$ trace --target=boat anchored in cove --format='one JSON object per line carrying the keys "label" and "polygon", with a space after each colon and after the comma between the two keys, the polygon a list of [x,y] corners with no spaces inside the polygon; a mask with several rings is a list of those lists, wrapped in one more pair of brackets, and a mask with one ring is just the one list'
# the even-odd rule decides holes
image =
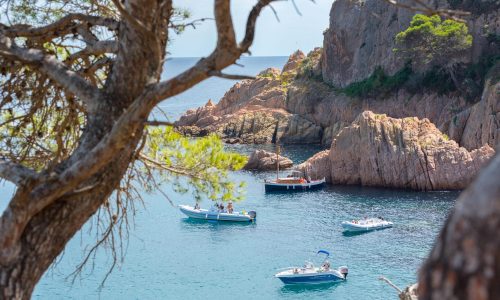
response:
{"label": "boat anchored in cove", "polygon": [[240,222],[252,222],[256,220],[256,212],[254,211],[229,212],[224,210],[218,210],[215,206],[209,209],[203,209],[198,207],[194,207],[186,205],[179,205],[180,211],[190,218],[196,219],[207,220],[219,221]]}
{"label": "boat anchored in cove", "polygon": [[285,191],[293,192],[296,191],[304,191],[318,189],[323,187],[326,181],[324,178],[317,180],[312,180],[308,177],[307,179],[302,176],[302,172],[298,171],[292,171],[292,173],[286,177],[279,177],[279,155],[280,149],[277,145],[276,160],[276,180],[265,180],[264,183],[266,192]]}
{"label": "boat anchored in cove", "polygon": [[367,218],[359,220],[347,221],[343,221],[341,224],[344,230],[350,232],[363,232],[383,229],[390,228],[394,225],[392,222],[387,221],[380,217],[376,218]]}
{"label": "boat anchored in cove", "polygon": [[290,267],[276,274],[275,277],[281,280],[285,284],[318,284],[339,282],[346,280],[348,273],[348,268],[344,266],[334,269],[330,269],[330,262],[327,260],[329,256],[329,251],[321,250],[316,253],[319,254],[325,254],[326,256],[321,266],[322,267],[316,267],[310,262],[306,262],[303,267]]}

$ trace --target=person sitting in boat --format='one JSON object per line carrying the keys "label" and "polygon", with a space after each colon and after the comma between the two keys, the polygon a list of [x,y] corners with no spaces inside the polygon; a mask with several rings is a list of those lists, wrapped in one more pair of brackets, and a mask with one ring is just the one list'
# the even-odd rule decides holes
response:
{"label": "person sitting in boat", "polygon": [[232,214],[233,212],[233,206],[232,202],[229,202],[227,207],[228,213]]}
{"label": "person sitting in boat", "polygon": [[194,208],[195,210],[199,210],[200,208],[199,204],[200,203],[196,202]]}
{"label": "person sitting in boat", "polygon": [[219,211],[222,212],[224,212],[224,205],[221,203],[219,207]]}
{"label": "person sitting in boat", "polygon": [[325,261],[322,265],[322,269],[325,271],[329,270],[330,269],[330,265],[329,261]]}

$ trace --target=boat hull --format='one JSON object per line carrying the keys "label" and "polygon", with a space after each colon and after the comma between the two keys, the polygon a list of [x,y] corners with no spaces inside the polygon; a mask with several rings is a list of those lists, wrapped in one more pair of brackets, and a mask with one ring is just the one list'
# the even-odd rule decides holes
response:
{"label": "boat hull", "polygon": [[232,214],[206,210],[204,209],[195,209],[189,206],[181,205],[179,207],[180,211],[190,218],[202,220],[224,221],[233,222],[251,222],[255,220],[255,217],[253,217],[249,214],[234,213]]}
{"label": "boat hull", "polygon": [[360,224],[356,224],[351,222],[342,222],[342,226],[345,231],[352,232],[363,232],[379,230],[390,228],[394,225],[393,224],[392,222],[386,222],[381,224],[369,226],[364,225]]}
{"label": "boat hull", "polygon": [[283,183],[269,182],[265,182],[265,192],[299,192],[319,189],[323,188],[325,184],[325,179],[314,181],[307,183]]}
{"label": "boat hull", "polygon": [[317,284],[330,283],[343,281],[345,280],[344,278],[340,278],[335,275],[331,274],[319,274],[321,275],[316,274],[318,275],[306,276],[296,276],[286,277],[276,276],[285,284]]}

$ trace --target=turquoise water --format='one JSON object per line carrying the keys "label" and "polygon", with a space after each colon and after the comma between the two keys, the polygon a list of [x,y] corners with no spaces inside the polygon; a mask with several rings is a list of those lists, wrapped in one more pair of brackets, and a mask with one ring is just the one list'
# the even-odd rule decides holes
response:
{"label": "turquoise water", "polygon": [[[245,180],[248,184],[247,200],[237,204],[236,208],[257,210],[257,222],[253,224],[221,224],[189,220],[159,195],[148,196],[145,207],[136,217],[136,226],[132,229],[125,259],[121,268],[114,270],[99,293],[97,289],[110,265],[109,257],[102,250],[95,260],[95,268],[72,285],[64,279],[82,259],[82,247],[90,241],[84,233],[72,240],[57,267],[46,274],[35,290],[34,299],[94,299],[99,297],[103,299],[233,299],[239,295],[249,299],[322,299],[326,297],[341,299],[397,299],[394,289],[376,279],[382,274],[398,285],[404,286],[415,281],[417,269],[427,253],[457,194],[453,192],[437,192],[425,193],[354,187],[330,187],[322,191],[291,194],[265,194],[261,181],[274,173],[236,172],[233,176],[235,180]],[[347,281],[334,285],[307,287],[287,287],[273,277],[278,268],[302,264],[305,259],[313,258],[318,249],[330,250],[332,266],[348,265],[350,273]],[[347,237],[342,232],[339,222],[357,217],[380,215],[395,222],[395,228]],[[189,195],[174,197],[175,204],[193,203]]]}
{"label": "turquoise water", "polygon": [[[94,259],[73,284],[68,277],[82,260],[85,247],[94,243],[93,229],[89,224],[72,239],[56,264],[44,276],[33,293],[34,299],[231,299],[238,297],[254,299],[397,299],[395,291],[377,279],[382,274],[401,287],[415,282],[417,269],[426,256],[458,193],[454,192],[413,192],[396,190],[338,186],[315,192],[288,194],[265,194],[261,181],[275,174],[241,171],[230,174],[235,180],[247,182],[246,200],[236,205],[236,209],[257,210],[257,222],[253,224],[222,224],[190,221],[159,194],[145,195],[145,206],[138,205],[138,211],[125,247],[125,259],[110,275],[101,290],[99,286],[111,264],[108,247],[101,248]],[[279,268],[302,264],[307,259],[312,258],[318,249],[330,250],[332,266],[348,265],[350,273],[347,281],[334,285],[306,287],[287,287],[273,277]],[[185,109],[205,103],[209,98],[218,99],[234,83],[226,80],[212,79],[192,90],[162,104],[171,118],[177,118]],[[380,215],[396,223],[395,228],[347,237],[341,232],[340,222],[358,217]],[[232,73],[254,74],[268,66],[281,66],[286,58],[248,58],[244,60],[245,68],[232,67]],[[316,145],[303,146],[284,146],[284,153],[296,162],[300,162],[320,150]],[[167,185],[165,189],[175,204],[193,204],[191,194],[175,195]],[[195,59],[169,60],[169,68],[177,72],[189,66]],[[12,192],[12,186],[0,184],[0,203],[3,207]],[[249,145],[230,145],[231,149],[246,153],[259,146]],[[263,147],[273,151],[271,144]],[[209,206],[205,200],[201,206]]]}

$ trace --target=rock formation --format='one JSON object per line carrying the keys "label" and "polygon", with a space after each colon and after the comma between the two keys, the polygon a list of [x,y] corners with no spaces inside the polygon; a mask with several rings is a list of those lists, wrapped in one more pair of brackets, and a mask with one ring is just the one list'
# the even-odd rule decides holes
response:
{"label": "rock formation", "polygon": [[301,63],[305,56],[302,52],[298,51],[291,55],[282,72],[274,68],[270,68],[260,73],[255,80],[246,80],[236,83],[224,96],[216,106],[210,101],[204,106],[194,110],[188,110],[174,125],[182,132],[196,136],[208,132],[216,132],[228,142],[253,143],[270,143],[279,140],[288,143],[320,143],[322,134],[322,128],[299,115],[288,112],[285,105],[288,81],[294,78]]}
{"label": "rock formation", "polygon": [[[391,49],[395,49],[394,36],[408,27],[409,23],[415,12],[392,5],[385,1],[373,0],[360,1],[352,0],[338,0],[333,3],[330,14],[330,22],[329,27],[324,33],[322,68],[323,80],[339,87],[344,87],[351,83],[365,79],[373,73],[376,67],[381,66],[388,74],[393,74],[402,68],[405,62],[398,59]],[[492,46],[487,42],[488,34],[500,34],[500,11],[491,9],[468,19],[468,26],[474,39],[473,47],[469,50],[469,54],[464,57],[464,62],[475,61]],[[416,2],[409,0],[402,0],[397,3],[413,6]],[[447,8],[449,1],[439,1],[439,8]],[[432,0],[422,1],[433,6],[437,3]]]}
{"label": "rock formation", "polygon": [[489,144],[498,151],[500,150],[500,61],[491,70],[486,79],[485,88],[481,97],[481,101],[470,108],[454,116],[450,122],[449,128],[450,136],[457,140],[464,147],[468,149],[475,149],[485,144]]}
{"label": "rock formation", "polygon": [[283,156],[279,155],[278,156],[274,153],[263,150],[255,150],[250,156],[248,162],[242,169],[249,170],[257,170],[261,171],[272,170],[276,170],[276,164],[278,159],[279,167],[280,169],[291,168],[293,165],[293,161]]}
{"label": "rock formation", "polygon": [[427,119],[420,120],[414,117],[399,119],[392,118],[367,111],[359,115],[351,125],[342,129],[333,141],[330,150],[326,150],[317,154],[298,167],[313,178],[326,178],[328,182],[335,184],[359,184],[367,186],[379,186],[425,190],[463,189],[470,183],[480,168],[494,155],[494,151],[488,144],[470,152],[445,136]]}
{"label": "rock formation", "polygon": [[274,68],[267,69],[259,74],[255,80],[245,80],[235,84],[215,106],[210,100],[204,107],[187,111],[176,124],[179,130],[189,135],[199,136],[211,132],[217,132],[226,142],[253,143],[269,143],[279,141],[285,143],[320,143],[328,146],[340,129],[348,125],[364,110],[371,110],[377,113],[384,113],[397,118],[412,116],[429,119],[440,128],[449,123],[456,112],[467,109],[471,105],[459,96],[439,95],[435,93],[424,93],[412,94],[403,90],[381,99],[366,98],[362,99],[354,99],[340,93],[320,81],[301,76],[295,77],[308,64],[311,68],[312,76],[318,76],[321,49],[317,48],[304,59],[299,51],[291,55],[282,72]]}

